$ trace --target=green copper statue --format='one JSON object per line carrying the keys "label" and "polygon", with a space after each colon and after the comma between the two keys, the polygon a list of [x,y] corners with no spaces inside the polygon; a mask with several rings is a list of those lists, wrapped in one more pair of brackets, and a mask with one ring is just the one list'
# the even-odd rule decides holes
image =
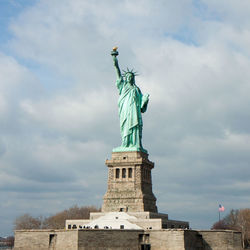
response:
{"label": "green copper statue", "polygon": [[120,123],[120,129],[122,140],[122,144],[120,147],[113,149],[113,152],[138,151],[147,152],[142,146],[141,139],[142,141],[142,129],[143,125],[141,113],[145,113],[149,99],[149,94],[142,94],[140,90],[135,83],[135,79],[136,73],[131,70],[124,71],[122,75],[119,67],[117,58],[118,54],[117,47],[114,47],[111,53],[116,71],[117,75],[116,85],[118,89],[119,93],[119,98],[118,103]]}

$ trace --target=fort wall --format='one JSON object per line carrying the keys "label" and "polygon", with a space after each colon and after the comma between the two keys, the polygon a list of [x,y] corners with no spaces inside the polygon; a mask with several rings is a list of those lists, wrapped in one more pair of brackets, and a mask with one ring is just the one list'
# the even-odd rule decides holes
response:
{"label": "fort wall", "polygon": [[202,231],[178,229],[145,230],[116,230],[94,229],[86,229],[84,230],[18,230],[15,234],[15,250],[53,250],[105,250],[120,250],[125,249],[136,250],[147,249],[146,246],[150,246],[150,250],[242,250],[241,243],[241,233],[227,230],[215,231]]}

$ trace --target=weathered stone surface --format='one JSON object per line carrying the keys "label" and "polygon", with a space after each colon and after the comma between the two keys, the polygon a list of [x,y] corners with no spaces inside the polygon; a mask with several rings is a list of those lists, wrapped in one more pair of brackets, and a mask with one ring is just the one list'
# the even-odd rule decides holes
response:
{"label": "weathered stone surface", "polygon": [[148,211],[157,213],[156,199],[152,191],[152,184],[151,171],[154,167],[154,163],[148,160],[148,156],[146,153],[133,151],[135,152],[113,152],[111,160],[106,160],[106,164],[109,170],[108,173],[108,188],[103,200],[102,212],[114,212],[118,211],[135,212],[141,212]]}
{"label": "weathered stone surface", "polygon": [[[15,232],[15,250],[76,250],[122,250],[126,249],[135,250],[142,249],[140,245],[150,245],[150,250],[242,250],[241,243],[241,233],[233,231],[222,230],[218,231],[202,231],[178,229],[145,230],[114,230],[86,229],[84,230],[73,230],[69,231],[61,230],[23,230]],[[56,235],[56,237],[51,238],[51,235]]]}
{"label": "weathered stone surface", "polygon": [[219,250],[223,249],[230,250],[240,250],[242,249],[241,245],[242,247],[241,233],[239,232],[228,230],[200,230],[199,233],[202,237],[204,244],[204,250]]}
{"label": "weathered stone surface", "polygon": [[133,230],[89,230],[87,231],[79,231],[78,240],[78,244],[79,250],[105,250],[103,249],[112,250],[122,250],[127,249],[134,250],[138,250],[139,246],[139,234],[143,234],[143,231]]}
{"label": "weathered stone surface", "polygon": [[53,230],[18,230],[16,231],[15,232],[15,240],[14,249],[17,250],[49,250],[56,249],[61,250],[65,249],[70,250],[77,250],[78,248],[78,238],[77,231]]}

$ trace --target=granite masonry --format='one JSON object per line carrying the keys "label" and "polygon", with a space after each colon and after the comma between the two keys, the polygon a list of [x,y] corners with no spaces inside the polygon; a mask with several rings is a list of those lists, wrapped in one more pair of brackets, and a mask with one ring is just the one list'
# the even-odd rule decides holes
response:
{"label": "granite masonry", "polygon": [[83,250],[139,250],[143,249],[162,250],[242,250],[241,243],[241,233],[232,231],[227,231],[223,230],[217,231],[201,231],[178,229],[145,230],[108,229],[76,229],[72,230],[20,230],[15,233],[15,249],[22,250]]}

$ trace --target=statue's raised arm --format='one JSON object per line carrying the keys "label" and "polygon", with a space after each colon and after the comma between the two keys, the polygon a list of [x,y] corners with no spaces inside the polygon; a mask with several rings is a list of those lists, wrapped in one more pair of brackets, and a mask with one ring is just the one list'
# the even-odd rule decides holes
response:
{"label": "statue's raised arm", "polygon": [[142,94],[140,89],[135,83],[136,72],[128,69],[122,75],[119,67],[117,58],[118,54],[117,47],[114,47],[111,53],[116,71],[117,75],[116,85],[118,89],[119,93],[118,107],[119,111],[120,125],[120,129],[122,140],[122,144],[120,147],[113,149],[113,152],[136,151],[147,152],[142,146],[142,129],[143,125],[142,120],[142,113],[146,112],[149,99],[149,94]]}
{"label": "statue's raised arm", "polygon": [[119,66],[117,57],[119,54],[117,50],[117,47],[114,47],[111,53],[113,60],[117,75],[117,78],[120,79],[121,77],[121,72]]}

